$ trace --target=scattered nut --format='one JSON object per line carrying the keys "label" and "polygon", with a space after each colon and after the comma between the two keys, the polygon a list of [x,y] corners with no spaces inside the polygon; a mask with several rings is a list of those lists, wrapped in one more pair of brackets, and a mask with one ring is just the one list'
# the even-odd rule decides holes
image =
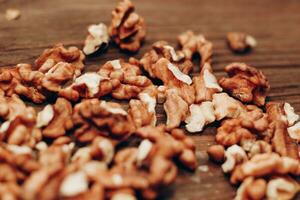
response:
{"label": "scattered nut", "polygon": [[235,118],[239,116],[244,110],[244,106],[239,102],[231,97],[227,96],[229,95],[225,93],[217,93],[213,95],[213,97],[212,101],[215,111],[215,115],[217,120],[220,120],[226,117],[229,118]]}
{"label": "scattered nut", "polygon": [[249,66],[244,63],[231,63],[225,67],[225,71],[229,74],[229,78],[224,77],[219,80],[219,83],[224,90],[228,92],[233,96],[245,103],[253,103],[259,106],[264,106],[265,102],[266,95],[270,87],[269,83],[264,74],[259,70],[253,67]]}
{"label": "scattered nut", "polygon": [[193,66],[192,62],[184,56],[184,54],[180,51],[175,51],[175,49],[166,42],[164,41],[157,41],[159,42],[155,42],[152,46],[152,49],[148,52],[144,54],[144,55],[140,61],[140,63],[143,67],[149,74],[150,77],[155,78],[156,78],[155,70],[160,70],[154,68],[158,67],[154,64],[158,63],[156,62],[162,58],[169,60],[173,65],[177,66],[182,73],[187,74],[192,70]]}
{"label": "scattered nut", "polygon": [[198,103],[202,102],[203,101],[211,101],[212,99],[213,94],[220,92],[222,92],[222,88],[219,85],[216,78],[213,74],[212,69],[209,63],[204,63],[204,65],[201,70],[200,75],[198,76],[193,77],[193,83],[195,90],[195,102]]}
{"label": "scattered nut", "polygon": [[266,181],[263,179],[255,179],[252,177],[247,177],[239,187],[236,195],[235,200],[253,199],[258,200],[263,199],[266,193],[266,189],[267,185]]}
{"label": "scattered nut", "polygon": [[180,97],[176,91],[171,89],[166,91],[166,101],[164,104],[164,109],[167,115],[167,120],[166,124],[169,129],[171,129],[179,126],[181,122],[185,120],[187,116],[188,110],[188,104]]}
{"label": "scattered nut", "polygon": [[139,50],[144,39],[146,35],[146,30],[145,26],[144,19],[134,12],[134,6],[130,0],[122,0],[118,5],[112,12],[112,19],[111,23],[109,27],[109,33],[112,38],[117,45],[123,50],[129,51],[131,52],[135,52]]}
{"label": "scattered nut", "polygon": [[223,146],[221,145],[213,145],[209,147],[207,151],[208,154],[210,159],[216,162],[223,162],[225,157],[225,150]]}
{"label": "scattered nut", "polygon": [[282,156],[288,156],[292,158],[299,159],[300,159],[299,150],[298,151],[298,146],[293,139],[289,136],[287,128],[288,128],[288,122],[286,117],[284,113],[283,106],[282,104],[273,102],[269,102],[266,106],[268,115],[269,123],[270,123],[269,128],[270,133],[272,136],[271,140],[274,151],[281,155]]}
{"label": "scattered nut", "polygon": [[299,122],[294,125],[288,128],[287,130],[290,137],[298,142],[300,142],[300,122]]}
{"label": "scattered nut", "polygon": [[300,187],[299,183],[290,177],[288,176],[281,176],[277,177],[274,177],[268,182],[267,187],[266,195],[268,199],[272,199],[276,200],[283,199],[293,199],[294,196],[300,191]]}
{"label": "scattered nut", "polygon": [[88,35],[86,38],[85,43],[83,48],[83,52],[87,55],[90,55],[96,52],[102,47],[107,47],[109,42],[109,37],[107,27],[105,24],[101,23],[97,25],[90,25],[88,28]]}
{"label": "scattered nut", "polygon": [[213,44],[210,41],[206,40],[204,36],[200,34],[199,35],[195,35],[192,31],[189,30],[185,32],[178,36],[178,41],[181,47],[184,54],[188,59],[192,59],[192,57],[195,53],[199,53],[201,57],[201,61],[200,66],[201,68],[206,62],[210,63],[211,61]]}
{"label": "scattered nut", "polygon": [[222,164],[222,168],[225,173],[232,172],[230,171],[234,170],[235,166],[248,160],[246,152],[239,146],[237,145],[232,145],[234,146],[230,146],[225,152],[225,162]]}
{"label": "scattered nut", "polygon": [[229,46],[232,51],[237,52],[244,52],[257,46],[257,42],[253,36],[240,32],[230,32],[228,33],[227,34],[227,41]]}
{"label": "scattered nut", "polygon": [[279,174],[290,174],[299,175],[300,173],[300,165],[299,160],[294,159],[289,157],[280,157],[278,154],[274,153],[265,153],[263,154],[258,154],[252,157],[249,161],[245,162],[237,167],[233,172],[230,179],[233,184],[243,180],[247,177],[251,176],[256,177],[261,177],[271,175],[274,173]]}
{"label": "scattered nut", "polygon": [[71,65],[75,71],[76,76],[80,75],[82,70],[83,70],[84,66],[83,62],[85,58],[84,54],[76,47],[70,47],[67,49],[61,44],[57,44],[51,49],[46,49],[42,54],[35,62],[35,69],[43,73],[47,72],[58,63],[61,62],[65,62],[71,64]]}

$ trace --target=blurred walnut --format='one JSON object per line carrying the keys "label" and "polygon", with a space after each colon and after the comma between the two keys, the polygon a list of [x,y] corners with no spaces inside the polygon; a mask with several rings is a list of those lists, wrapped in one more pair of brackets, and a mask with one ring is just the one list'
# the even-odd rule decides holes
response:
{"label": "blurred walnut", "polygon": [[157,78],[154,71],[156,70],[155,67],[155,63],[161,58],[165,58],[178,67],[182,73],[187,74],[191,71],[193,67],[193,63],[190,60],[186,59],[183,53],[179,51],[177,51],[165,41],[157,41],[159,42],[155,42],[152,46],[152,48],[149,52],[145,53],[143,57],[141,58],[140,63],[143,67],[149,74],[151,78]]}
{"label": "blurred walnut", "polygon": [[59,186],[59,196],[61,196],[63,200],[64,199],[68,200],[69,199],[78,199],[87,200],[91,199],[104,200],[105,198],[103,185],[98,182],[93,180],[84,169],[80,169],[76,171],[73,170],[64,175],[62,181]]}
{"label": "blurred walnut", "polygon": [[135,52],[139,50],[144,39],[146,35],[146,30],[145,26],[144,19],[134,12],[134,6],[130,0],[121,0],[116,8],[112,12],[112,20],[109,29],[109,34],[114,42],[123,50],[129,51],[131,52]]}
{"label": "blurred walnut", "polygon": [[222,168],[225,173],[226,173],[230,172],[234,170],[236,166],[242,163],[247,161],[248,160],[247,155],[243,148],[235,144],[235,145],[230,146],[225,152],[225,161],[222,165]]}
{"label": "blurred walnut", "polygon": [[[262,140],[259,140],[252,142],[253,143],[249,146],[248,144],[248,149],[243,148],[247,151],[249,158],[251,158],[256,155],[258,154],[267,153],[271,153],[272,151],[272,146],[268,143]],[[243,144],[242,145],[243,147]]]}
{"label": "blurred walnut", "polygon": [[38,128],[42,128],[42,134],[44,137],[53,138],[57,138],[61,136],[65,135],[66,131],[70,130],[73,126],[73,123],[71,118],[72,116],[72,104],[63,98],[58,98],[55,104],[53,105],[48,104],[43,110],[38,113],[36,125]]}
{"label": "blurred walnut", "polygon": [[176,90],[172,89],[166,91],[166,100],[164,104],[164,109],[167,115],[167,120],[166,124],[169,129],[175,128],[179,126],[182,121],[186,120],[186,119],[188,112],[188,104],[181,98]]}
{"label": "blurred walnut", "polygon": [[98,135],[104,135],[115,138],[125,138],[129,136],[132,132],[134,130],[134,126],[131,120],[126,111],[122,109],[121,105],[115,103],[100,101],[97,99],[92,99],[88,100],[85,100],[78,104],[74,107],[73,122],[76,129],[74,132],[75,137],[81,142],[87,142],[91,141]]}
{"label": "blurred walnut", "polygon": [[29,177],[24,183],[22,187],[23,198],[26,200],[37,199],[56,199],[58,194],[59,184],[62,178],[63,166],[64,165],[57,164],[56,165],[46,166],[48,167],[43,167],[33,172]]}
{"label": "blurred walnut", "polygon": [[106,47],[108,46],[109,42],[109,37],[107,27],[104,23],[100,23],[98,24],[94,24],[89,26],[88,29],[88,36],[86,37],[83,49],[83,51],[86,55],[90,55],[97,52],[101,47],[107,48]]}
{"label": "blurred walnut", "polygon": [[207,151],[208,154],[210,159],[216,162],[223,162],[225,157],[225,150],[223,146],[221,145],[213,145],[209,147]]}
{"label": "blurred walnut", "polygon": [[53,66],[46,72],[44,77],[42,80],[42,86],[49,91],[55,92],[59,92],[65,84],[66,83],[71,80],[72,80],[76,72],[76,71],[70,63],[64,62],[59,62]]}
{"label": "blurred walnut", "polygon": [[76,47],[70,47],[67,49],[61,44],[57,44],[51,49],[46,49],[42,54],[35,62],[35,69],[43,73],[46,73],[58,63],[61,62],[69,63],[72,67],[74,71],[76,76],[80,75],[82,70],[83,70],[84,66],[83,62],[85,58],[84,54]]}
{"label": "blurred walnut", "polygon": [[95,72],[88,72],[76,78],[71,85],[64,88],[60,90],[59,95],[72,101],[77,101],[81,98],[98,98],[102,96],[104,96],[112,92],[113,89],[117,88],[120,84],[119,80],[115,79],[112,79],[104,77]]}
{"label": "blurred walnut", "polygon": [[211,101],[212,99],[213,94],[220,92],[222,92],[222,88],[220,87],[216,78],[213,73],[211,66],[209,63],[205,63],[201,70],[200,75],[198,76],[193,77],[193,85],[195,89],[195,102],[198,103],[199,103],[203,101]]}
{"label": "blurred walnut", "polygon": [[136,128],[139,128],[143,126],[150,125],[150,124],[155,125],[153,122],[153,118],[155,118],[155,113],[152,112],[152,113],[149,112],[147,104],[146,104],[140,100],[132,99],[129,103],[129,108],[128,112],[132,119],[134,123]]}
{"label": "blurred walnut", "polygon": [[2,116],[6,121],[2,123],[0,128],[1,136],[1,140],[9,144],[22,145],[34,146],[36,142],[40,141],[42,136],[41,135],[41,131],[35,127],[36,119],[36,115],[35,110],[31,107],[27,107],[22,100],[15,96],[6,98],[6,103],[3,107],[6,111],[6,115]]}
{"label": "blurred walnut", "polygon": [[197,53],[201,56],[201,60],[200,67],[202,67],[206,62],[211,63],[212,51],[213,46],[211,42],[205,39],[205,38],[202,34],[196,35],[190,30],[188,30],[178,36],[178,41],[181,47],[182,47],[182,51],[187,58],[191,60],[193,55]]}
{"label": "blurred walnut", "polygon": [[250,35],[240,32],[230,32],[228,33],[227,34],[227,41],[229,46],[232,51],[237,52],[245,52],[245,51],[255,47],[257,44],[255,38]]}
{"label": "blurred walnut", "polygon": [[275,176],[270,179],[267,185],[267,189],[266,194],[267,199],[277,200],[284,199],[293,199],[293,198],[300,190],[300,186],[298,182],[289,176]]}
{"label": "blurred walnut", "polygon": [[34,71],[32,71],[31,65],[27,64],[18,64],[17,66],[9,68],[10,69],[4,68],[0,71],[0,89],[4,92],[6,96],[12,96],[13,94],[17,94],[20,96],[30,100],[34,102],[35,103],[42,103],[46,98],[42,91],[41,90],[41,81],[44,75],[40,72]]}
{"label": "blurred walnut", "polygon": [[21,188],[17,183],[11,182],[4,183],[2,182],[0,186],[0,199],[9,199],[14,200],[21,199]]}
{"label": "blurred walnut", "polygon": [[130,58],[128,63],[127,63],[122,60],[115,60],[106,62],[99,70],[98,72],[101,76],[109,78],[112,80],[118,80],[121,84],[114,88],[112,92],[112,96],[117,99],[128,99],[137,97],[139,93],[148,88],[149,87],[153,87],[151,80],[147,78],[148,77],[142,75],[142,71],[141,70],[137,64],[135,59],[134,58]]}
{"label": "blurred walnut", "polygon": [[0,148],[0,161],[1,159],[0,166],[1,171],[0,176],[1,182],[22,182],[26,179],[29,174],[36,170],[40,167],[39,163],[34,159],[33,151],[27,146],[7,145],[3,145],[5,144],[1,143]]}
{"label": "blurred walnut", "polygon": [[46,168],[59,165],[66,166],[69,162],[72,152],[75,146],[76,145],[72,142],[67,142],[69,143],[61,144],[56,144],[54,143],[48,147],[48,146],[43,147],[45,148],[41,148],[41,147],[41,143],[39,143],[40,146],[37,146],[37,148],[39,148],[38,160],[41,165]]}
{"label": "blurred walnut", "polygon": [[243,200],[247,199],[252,200],[259,200],[263,199],[266,193],[267,185],[267,184],[266,180],[262,179],[254,179],[253,177],[249,177],[245,179],[239,187],[236,194],[235,199],[236,200]]}
{"label": "blurred walnut", "polygon": [[269,123],[270,123],[269,127],[269,131],[272,138],[271,137],[272,144],[274,151],[278,153],[282,156],[288,156],[292,158],[299,159],[300,159],[299,154],[299,150],[298,146],[289,135],[287,130],[288,126],[288,122],[285,116],[284,110],[283,108],[283,104],[273,102],[269,102],[266,106],[267,110]]}
{"label": "blurred walnut", "polygon": [[5,12],[5,18],[9,21],[16,20],[20,18],[21,14],[20,10],[11,8],[9,10],[8,8]]}
{"label": "blurred walnut", "polygon": [[287,129],[288,131],[289,137],[293,139],[299,143],[300,141],[300,122],[296,123],[296,124],[292,126]]}
{"label": "blurred walnut", "polygon": [[283,105],[283,108],[286,118],[289,127],[295,124],[295,122],[297,122],[299,120],[300,116],[296,113],[295,112],[294,108],[288,103],[286,101]]}
{"label": "blurred walnut", "polygon": [[204,126],[215,121],[216,118],[215,117],[214,108],[212,102],[208,101],[206,101],[199,104],[193,104],[189,106],[189,113],[190,113],[185,120],[186,124],[186,129],[190,132],[197,132],[202,131]]}
{"label": "blurred walnut", "polygon": [[264,74],[259,70],[253,67],[249,66],[244,63],[231,63],[225,67],[225,71],[229,74],[229,78],[224,77],[219,80],[219,83],[224,90],[228,92],[233,96],[245,103],[253,103],[259,106],[265,105],[265,99],[268,91],[270,87],[269,83]]}
{"label": "blurred walnut", "polygon": [[231,176],[231,182],[234,184],[239,183],[237,182],[242,181],[246,178],[250,176],[257,177],[261,177],[270,175],[275,174],[287,174],[300,175],[300,165],[299,160],[294,159],[289,157],[280,157],[278,154],[274,153],[265,153],[263,154],[258,154],[254,156],[248,161],[237,167],[236,167]]}

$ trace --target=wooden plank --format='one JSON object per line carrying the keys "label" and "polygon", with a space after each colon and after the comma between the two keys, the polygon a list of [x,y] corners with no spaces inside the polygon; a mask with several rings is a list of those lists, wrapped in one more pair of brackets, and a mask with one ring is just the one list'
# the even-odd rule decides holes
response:
{"label": "wooden plank", "polygon": [[[223,67],[230,62],[246,62],[263,70],[269,79],[272,87],[269,100],[286,101],[291,103],[300,114],[300,30],[299,26],[300,20],[300,1],[294,0],[281,1],[277,0],[263,0],[259,1],[241,0],[213,0],[209,1],[197,0],[174,1],[170,0],[135,1],[138,13],[145,17],[148,31],[147,40],[139,53],[135,55],[138,59],[150,48],[152,43],[158,40],[167,40],[176,46],[176,36],[183,31],[189,29],[205,34],[214,44],[213,67],[218,77],[224,76]],[[89,24],[101,22],[108,24],[110,20],[110,12],[114,8],[116,1],[106,0],[53,0],[49,1],[41,0],[0,0],[0,14],[4,13],[7,8],[14,7],[20,9],[22,14],[20,20],[7,22],[2,14],[0,18],[0,66],[22,63],[32,63],[44,49],[50,47],[56,43],[61,42],[67,45],[75,45],[81,47],[86,34],[86,28]],[[197,154],[200,165],[208,165],[209,172],[202,172],[198,170],[194,173],[181,170],[175,185],[165,190],[164,194],[165,199],[197,199],[216,200],[233,199],[235,191],[221,171],[220,167],[208,161],[206,153],[207,147],[214,143],[214,136],[217,129],[213,126],[209,126],[203,133],[192,135],[197,145]],[[234,55],[228,49],[224,39],[227,31],[244,31],[254,35],[258,41],[258,47],[248,55]],[[129,56],[122,53],[115,47],[111,47],[104,55],[88,58],[86,62],[86,71],[92,71],[108,60],[119,58],[128,58]],[[163,122],[166,120],[162,105],[158,105],[157,110],[159,122]],[[199,67],[195,61],[194,75],[199,72]]]}

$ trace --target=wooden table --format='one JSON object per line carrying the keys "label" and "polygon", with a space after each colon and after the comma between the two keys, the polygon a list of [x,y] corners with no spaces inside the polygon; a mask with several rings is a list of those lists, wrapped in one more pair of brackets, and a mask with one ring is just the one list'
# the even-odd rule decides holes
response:
{"label": "wooden table", "polygon": [[[139,13],[145,18],[148,30],[146,43],[135,57],[140,58],[150,47],[152,43],[158,40],[166,40],[176,45],[176,36],[187,29],[191,29],[198,33],[202,33],[214,43],[213,68],[218,77],[222,76],[224,65],[234,61],[242,61],[261,69],[269,79],[272,88],[269,96],[271,100],[287,101],[293,105],[298,113],[300,112],[300,11],[300,0],[262,0],[258,1],[234,0],[212,0],[208,1],[200,0],[135,0],[135,4]],[[90,24],[102,22],[109,24],[111,17],[110,13],[117,1],[104,0],[0,0],[0,66],[22,63],[32,63],[44,49],[50,47],[56,43],[61,42],[67,45],[75,45],[81,47],[87,31],[86,27]],[[194,173],[181,170],[175,185],[166,189],[164,195],[166,199],[177,199],[181,200],[194,199],[218,200],[233,199],[236,189],[229,184],[228,177],[224,176],[219,166],[207,161],[206,148],[214,142],[215,127],[211,126],[202,133],[192,135],[197,144],[197,154],[200,166],[208,166],[208,172],[198,170]],[[235,55],[227,48],[224,38],[228,31],[242,31],[254,35],[258,41],[258,47],[248,55]],[[119,58],[125,58],[129,56],[121,53],[116,47],[112,47],[103,55],[86,59],[86,71],[96,70],[100,65],[109,60]],[[6,21],[4,17],[5,10],[12,7],[20,9],[22,16],[18,21]],[[165,115],[161,105],[157,109],[160,123],[165,121]],[[195,61],[194,75],[199,72],[198,61]]]}

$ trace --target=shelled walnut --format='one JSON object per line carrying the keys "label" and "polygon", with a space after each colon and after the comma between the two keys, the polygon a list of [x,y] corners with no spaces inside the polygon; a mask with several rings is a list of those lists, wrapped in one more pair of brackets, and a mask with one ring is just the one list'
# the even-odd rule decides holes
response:
{"label": "shelled walnut", "polygon": [[275,173],[276,174],[288,174],[299,175],[300,173],[300,165],[299,160],[294,159],[289,157],[280,157],[278,154],[274,153],[266,153],[262,154],[258,154],[253,157],[248,161],[243,163],[243,164],[238,166],[233,172],[230,179],[233,184],[235,184],[241,181],[250,176],[257,177],[261,177],[271,175]]}
{"label": "shelled walnut", "polygon": [[6,110],[5,115],[1,116],[5,121],[2,124],[0,128],[1,136],[1,140],[9,144],[22,145],[34,146],[36,142],[40,141],[42,136],[41,135],[41,131],[35,127],[36,118],[36,114],[35,110],[31,107],[27,107],[22,100],[15,96],[10,97],[5,97],[5,104],[2,108]]}
{"label": "shelled walnut", "polygon": [[57,138],[66,134],[66,131],[70,130],[73,126],[73,123],[71,118],[72,116],[72,104],[63,98],[58,98],[55,104],[53,105],[48,104],[43,110],[38,113],[37,118],[36,126],[39,128],[42,128],[42,134],[44,137],[53,138]]}
{"label": "shelled walnut", "polygon": [[268,136],[266,132],[268,132],[269,125],[268,121],[267,116],[263,111],[258,108],[254,106],[246,106],[242,113],[234,119],[229,119],[225,120],[217,130],[216,141],[220,144],[225,146],[229,146],[235,144],[239,144],[244,141],[250,140],[254,140],[258,137],[266,137]]}
{"label": "shelled walnut", "polygon": [[17,64],[19,65],[13,67],[7,68],[4,67],[0,72],[0,88],[4,93],[7,96],[11,96],[15,94],[20,95],[18,96],[23,97],[34,102],[35,103],[42,103],[46,98],[42,91],[41,90],[41,81],[44,76],[41,72],[33,71],[31,65],[27,64]]}
{"label": "shelled walnut", "polygon": [[118,87],[120,84],[119,80],[115,79],[112,79],[104,77],[95,72],[88,72],[83,74],[75,79],[74,80],[72,84],[64,88],[59,91],[59,96],[66,98],[71,101],[77,101],[81,98],[98,98],[102,96],[104,96],[111,93],[114,89]]}
{"label": "shelled walnut", "polygon": [[211,65],[208,63],[204,63],[204,65],[201,70],[200,75],[198,76],[193,77],[193,85],[195,89],[195,103],[199,103],[203,101],[211,101],[212,99],[213,94],[220,92],[222,92],[222,88],[219,85],[216,78],[213,73]]}
{"label": "shelled walnut", "polygon": [[135,58],[130,58],[128,63],[121,60],[114,60],[106,62],[99,70],[97,73],[104,77],[112,80],[117,80],[121,83],[115,87],[111,92],[113,97],[117,99],[127,99],[134,98],[138,97],[138,94],[149,87],[153,87],[152,81],[150,79],[143,75],[141,70],[137,64]]}
{"label": "shelled walnut", "polygon": [[67,49],[62,45],[64,44],[58,44],[53,47],[54,48],[44,50],[44,51],[40,56],[35,62],[35,69],[43,73],[46,73],[58,63],[61,62],[69,63],[72,67],[74,69],[75,73],[76,76],[80,75],[84,67],[84,63],[83,62],[85,58],[84,54],[76,47],[70,47]]}
{"label": "shelled walnut", "polygon": [[267,79],[263,73],[259,70],[244,63],[231,63],[225,67],[225,70],[228,74],[229,78],[224,77],[219,80],[219,83],[224,90],[228,92],[233,96],[245,103],[253,103],[259,106],[263,106],[265,104],[265,100],[268,90],[269,92],[270,87],[269,83]]}
{"label": "shelled walnut", "polygon": [[122,109],[121,105],[114,103],[104,101],[100,101],[97,99],[92,99],[88,100],[85,100],[78,104],[74,107],[73,120],[74,125],[76,129],[74,132],[75,138],[81,142],[88,142],[93,140],[96,136],[101,135],[108,136],[112,138],[120,138],[120,139],[128,137],[132,133],[134,129],[133,123],[130,118],[126,111]]}
{"label": "shelled walnut", "polygon": [[118,5],[112,12],[112,19],[111,23],[109,27],[109,33],[112,39],[121,49],[126,51],[135,52],[139,50],[144,39],[146,35],[146,29],[144,19],[135,12],[134,11],[135,8],[133,4],[130,0],[121,0]]}
{"label": "shelled walnut", "polygon": [[244,52],[257,46],[257,43],[254,37],[245,33],[239,32],[231,32],[227,33],[227,41],[229,46],[232,51],[237,52]]}
{"label": "shelled walnut", "polygon": [[150,77],[155,78],[157,78],[154,71],[155,71],[155,63],[161,58],[165,58],[178,67],[182,73],[187,74],[191,71],[192,71],[193,65],[191,61],[189,59],[185,58],[184,54],[180,51],[177,51],[165,41],[159,41],[152,44],[152,49],[144,54],[140,61],[140,63],[143,67],[148,73]]}
{"label": "shelled walnut", "polygon": [[268,119],[270,124],[269,127],[270,133],[272,137],[271,139],[273,150],[282,156],[288,156],[292,158],[299,159],[300,159],[299,150],[298,146],[289,135],[288,132],[288,122],[284,112],[283,105],[283,104],[273,102],[269,102],[266,106],[267,111],[268,115]]}
{"label": "shelled walnut", "polygon": [[107,26],[103,23],[98,23],[100,24],[94,24],[89,26],[88,29],[88,36],[86,37],[83,49],[83,51],[86,55],[90,55],[96,53],[99,49],[108,47],[109,42],[109,38]]}
{"label": "shelled walnut", "polygon": [[212,51],[213,46],[211,42],[205,39],[205,38],[202,34],[196,35],[191,30],[187,30],[189,31],[184,32],[178,36],[178,40],[179,44],[182,47],[182,51],[187,58],[191,60],[193,55],[196,53],[200,54],[201,58],[200,67],[202,67],[207,61],[207,63],[211,63]]}

